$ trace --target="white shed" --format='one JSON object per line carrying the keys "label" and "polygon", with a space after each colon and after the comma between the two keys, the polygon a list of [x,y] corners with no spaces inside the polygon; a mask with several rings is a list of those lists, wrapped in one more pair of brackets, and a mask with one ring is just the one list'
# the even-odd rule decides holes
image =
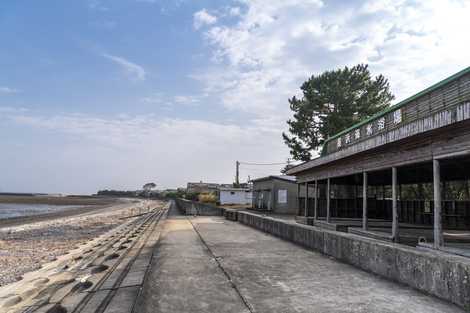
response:
{"label": "white shed", "polygon": [[244,205],[251,205],[252,201],[252,193],[251,189],[247,188],[232,188],[220,187],[219,190],[219,201],[221,205],[233,204]]}

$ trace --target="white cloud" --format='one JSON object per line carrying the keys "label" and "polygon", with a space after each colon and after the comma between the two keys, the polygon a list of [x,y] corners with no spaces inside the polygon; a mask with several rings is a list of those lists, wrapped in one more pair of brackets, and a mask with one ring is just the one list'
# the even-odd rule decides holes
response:
{"label": "white cloud", "polygon": [[121,67],[126,73],[129,77],[130,79],[142,81],[146,79],[146,73],[145,69],[141,66],[126,59],[125,58],[105,53],[106,54],[102,54],[102,56],[110,60],[114,63]]}
{"label": "white cloud", "polygon": [[205,25],[211,25],[216,23],[217,21],[217,17],[213,15],[212,15],[205,9],[203,9],[199,11],[195,13],[194,12],[193,19],[194,19],[193,24],[195,29],[198,29]]}
{"label": "white cloud", "polygon": [[140,100],[144,103],[155,105],[162,107],[169,108],[177,105],[198,106],[201,101],[202,96],[196,95],[178,95],[172,96],[166,95],[162,92],[158,92],[142,98]]}
{"label": "white cloud", "polygon": [[154,93],[150,95],[145,97],[142,97],[140,100],[144,103],[162,106],[164,107],[168,107],[171,106],[171,102],[166,99],[165,95],[162,93]]}
{"label": "white cloud", "polygon": [[23,113],[28,111],[28,109],[21,107],[17,108],[17,107],[4,106],[0,106],[0,114],[3,113],[11,114],[12,113]]}
{"label": "white cloud", "polygon": [[462,34],[458,30],[470,28],[470,2],[454,0],[398,1],[387,0],[353,1],[339,3],[322,1],[280,0],[269,1],[257,0],[240,1],[243,6],[237,23],[225,23],[221,16],[217,24],[203,30],[204,36],[212,48],[213,66],[191,75],[204,84],[206,92],[219,97],[226,108],[245,112],[261,118],[287,118],[289,111],[287,98],[299,93],[300,84],[313,74],[326,70],[361,63],[369,63],[373,74],[381,73],[390,79],[393,91],[399,100],[411,95],[457,71],[468,66],[468,52],[470,48],[470,41],[462,39]]}
{"label": "white cloud", "polygon": [[200,98],[197,96],[192,96],[178,95],[174,97],[174,102],[185,105],[198,105],[200,102]]}
{"label": "white cloud", "polygon": [[241,13],[240,7],[230,7],[229,10],[229,15],[232,16],[239,16]]}
{"label": "white cloud", "polygon": [[19,93],[20,91],[16,89],[11,88],[4,86],[0,86],[0,94],[12,94]]}
{"label": "white cloud", "polygon": [[109,8],[103,5],[101,0],[90,0],[88,3],[88,8],[92,10],[101,11],[109,11]]}
{"label": "white cloud", "polygon": [[[10,114],[9,119],[19,127],[40,132],[45,152],[33,159],[26,153],[22,154],[30,166],[36,170],[29,174],[21,173],[22,160],[18,160],[11,166],[3,168],[0,184],[15,173],[16,177],[24,177],[24,181],[14,180],[25,190],[47,169],[53,166],[55,174],[47,180],[47,191],[82,192],[92,192],[99,188],[138,188],[146,180],[155,180],[161,188],[168,187],[184,186],[187,181],[198,180],[224,182],[233,182],[235,160],[252,161],[255,155],[258,162],[283,161],[287,151],[278,137],[278,127],[262,121],[241,126],[225,121],[215,122],[193,119],[160,118],[156,116],[134,116],[124,115],[106,118],[79,114],[48,116],[37,115],[29,112]],[[251,169],[243,168],[241,172],[242,179],[278,172],[279,167]],[[60,153],[47,145],[49,135],[56,139],[63,136],[67,143],[60,145]],[[87,172],[85,180],[90,184],[74,184],[75,178],[81,177]],[[0,161],[5,161],[6,155],[0,155]]]}

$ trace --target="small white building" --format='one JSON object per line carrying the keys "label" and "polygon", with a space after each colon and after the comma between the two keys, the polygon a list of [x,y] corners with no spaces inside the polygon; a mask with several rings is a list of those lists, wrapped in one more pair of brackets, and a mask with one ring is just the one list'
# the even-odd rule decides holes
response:
{"label": "small white building", "polygon": [[219,187],[219,201],[221,205],[235,204],[240,205],[251,205],[252,201],[252,190],[248,188],[237,188],[223,187]]}

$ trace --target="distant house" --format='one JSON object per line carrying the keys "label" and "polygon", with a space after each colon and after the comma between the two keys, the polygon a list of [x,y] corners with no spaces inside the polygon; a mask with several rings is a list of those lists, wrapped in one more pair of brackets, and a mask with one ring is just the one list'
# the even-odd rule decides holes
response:
{"label": "distant house", "polygon": [[212,193],[217,194],[219,188],[222,187],[230,187],[233,185],[231,184],[226,184],[210,183],[206,183],[201,181],[199,182],[188,182],[187,185],[187,193]]}
{"label": "distant house", "polygon": [[285,214],[296,214],[298,201],[297,198],[297,187],[296,178],[292,176],[282,175],[277,176],[273,175],[253,180],[253,196],[252,203],[254,209],[270,211],[274,213]]}
{"label": "distant house", "polygon": [[252,202],[252,192],[250,188],[243,188],[223,187],[219,187],[219,203],[222,205],[234,204],[243,205],[250,205]]}

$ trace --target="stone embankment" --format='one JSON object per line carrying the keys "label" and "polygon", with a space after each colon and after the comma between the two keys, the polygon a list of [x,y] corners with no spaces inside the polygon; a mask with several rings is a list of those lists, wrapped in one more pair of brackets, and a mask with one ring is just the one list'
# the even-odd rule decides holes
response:
{"label": "stone embankment", "polygon": [[39,270],[25,274],[22,280],[0,288],[0,312],[14,313],[39,312],[50,313],[85,312],[90,313],[107,312],[132,312],[136,298],[141,290],[144,279],[152,257],[153,249],[159,237],[159,222],[167,213],[169,204],[161,204],[151,211],[130,219],[126,222],[110,231],[94,239],[52,262],[45,265]]}
{"label": "stone embankment", "polygon": [[72,214],[68,216],[53,216],[46,220],[30,217],[22,224],[17,220],[18,225],[5,226],[4,220],[0,220],[0,287],[19,280],[27,273],[38,269],[85,242],[98,237],[120,225],[141,211],[145,211],[152,202],[146,201],[118,204],[107,207],[94,209],[90,211],[86,208],[71,212],[58,212]]}

